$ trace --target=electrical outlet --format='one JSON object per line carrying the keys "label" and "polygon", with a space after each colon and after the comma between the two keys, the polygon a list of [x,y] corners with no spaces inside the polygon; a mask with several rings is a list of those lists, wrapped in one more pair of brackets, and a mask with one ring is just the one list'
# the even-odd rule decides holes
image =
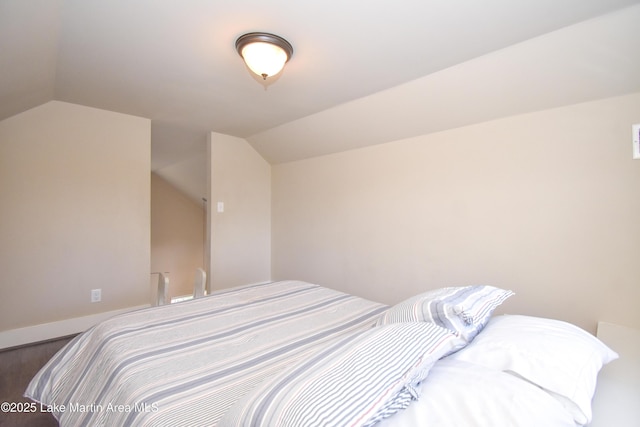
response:
{"label": "electrical outlet", "polygon": [[91,302],[93,303],[102,301],[101,300],[101,289],[94,289],[92,290],[91,291]]}

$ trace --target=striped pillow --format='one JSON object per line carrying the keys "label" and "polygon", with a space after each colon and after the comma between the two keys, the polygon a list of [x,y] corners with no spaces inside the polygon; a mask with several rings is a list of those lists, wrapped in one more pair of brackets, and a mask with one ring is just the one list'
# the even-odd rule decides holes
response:
{"label": "striped pillow", "polygon": [[417,295],[392,307],[381,316],[377,323],[378,326],[400,322],[431,322],[448,329],[456,333],[469,342],[482,330],[490,318],[494,310],[509,297],[515,294],[511,291],[484,285],[475,285],[473,286],[443,288]]}
{"label": "striped pillow", "polygon": [[264,382],[234,405],[225,415],[217,426],[303,426],[307,427],[332,425],[339,426],[370,426],[404,408],[417,398],[416,386],[427,376],[429,370],[438,359],[464,346],[464,341],[449,331],[434,324],[426,323],[397,323],[361,331],[339,341],[292,367],[282,374]]}

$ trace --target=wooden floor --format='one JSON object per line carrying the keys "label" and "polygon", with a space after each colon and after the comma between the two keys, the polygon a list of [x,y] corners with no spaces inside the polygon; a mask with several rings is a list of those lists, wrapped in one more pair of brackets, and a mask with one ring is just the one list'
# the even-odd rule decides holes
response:
{"label": "wooden floor", "polygon": [[[22,396],[30,380],[47,361],[61,348],[74,337],[66,337],[56,340],[0,351],[0,403],[7,402],[11,403],[26,402],[32,402]],[[38,412],[34,413],[9,413],[1,411],[0,416],[0,427],[41,427],[58,426],[57,422],[50,414]]]}

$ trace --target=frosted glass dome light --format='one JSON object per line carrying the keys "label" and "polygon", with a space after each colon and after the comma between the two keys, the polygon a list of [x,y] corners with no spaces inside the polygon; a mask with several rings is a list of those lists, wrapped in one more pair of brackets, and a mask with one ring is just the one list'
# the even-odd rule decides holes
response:
{"label": "frosted glass dome light", "polygon": [[286,62],[291,58],[293,51],[291,44],[281,37],[267,33],[249,33],[241,36],[236,40],[236,49],[251,71],[260,76],[265,80],[269,77],[276,75],[282,70]]}

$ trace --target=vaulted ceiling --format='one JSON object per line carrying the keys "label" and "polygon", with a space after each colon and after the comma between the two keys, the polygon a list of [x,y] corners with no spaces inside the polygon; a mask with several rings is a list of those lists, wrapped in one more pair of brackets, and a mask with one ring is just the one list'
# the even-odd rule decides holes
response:
{"label": "vaulted ceiling", "polygon": [[[284,162],[403,138],[510,115],[626,93],[640,91],[640,2],[636,0],[395,0],[302,0],[206,0],[0,0],[0,120],[53,99],[150,118],[152,122],[153,169],[196,170],[193,153],[201,150],[207,133],[213,131],[245,138],[271,163]],[[295,53],[283,72],[266,85],[250,74],[233,47],[237,37],[252,30],[279,33],[293,44]]]}

